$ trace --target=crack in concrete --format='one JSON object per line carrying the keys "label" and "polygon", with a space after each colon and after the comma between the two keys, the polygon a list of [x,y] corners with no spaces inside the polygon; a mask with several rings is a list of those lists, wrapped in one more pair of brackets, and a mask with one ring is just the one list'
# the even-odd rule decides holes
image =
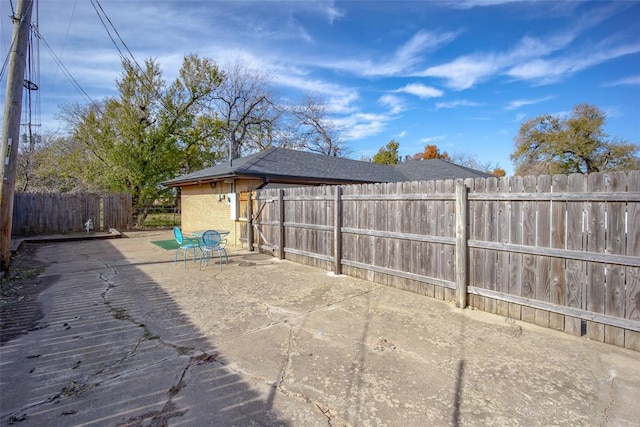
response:
{"label": "crack in concrete", "polygon": [[173,402],[169,401],[163,407],[160,411],[151,411],[138,416],[129,418],[127,421],[116,424],[116,427],[138,427],[142,426],[144,421],[150,420],[149,426],[158,427],[165,427],[169,425],[169,419],[183,416],[188,410],[178,410],[178,407]]}
{"label": "crack in concrete", "polygon": [[285,360],[282,367],[280,376],[279,380],[277,384],[277,388],[282,390],[282,385],[287,375],[287,371],[291,364],[291,347],[293,332],[293,328],[289,324],[289,332],[286,345]]}
{"label": "crack in concrete", "polygon": [[[286,324],[291,321],[315,312],[350,300],[358,297],[372,293],[382,288],[381,285],[366,291],[346,297],[340,300],[328,303],[308,310],[297,314],[291,313],[291,317],[286,318],[282,320],[274,322],[270,322],[266,324],[220,341],[217,343],[226,343],[266,329],[270,327],[282,324]],[[250,298],[243,298],[249,302]]]}
{"label": "crack in concrete", "polygon": [[610,383],[609,388],[609,402],[607,406],[605,408],[603,414],[603,419],[601,423],[600,424],[601,427],[607,425],[608,421],[608,417],[609,411],[613,405],[615,399],[614,394],[614,385],[616,377],[614,376],[613,376]]}
{"label": "crack in concrete", "polygon": [[[370,289],[321,306],[316,307],[301,313],[295,314],[269,305],[251,298],[243,297],[238,297],[244,300],[257,303],[266,307],[269,318],[273,319],[269,311],[273,309],[284,311],[291,314],[292,316],[283,320],[269,323],[260,327],[245,332],[218,342],[221,343],[228,342],[263,330],[276,325],[285,324],[289,327],[289,332],[286,347],[285,360],[279,377],[277,383],[272,384],[273,389],[287,397],[293,398],[304,403],[311,404],[318,408],[327,419],[327,425],[331,427],[335,425],[347,425],[339,416],[332,414],[330,408],[324,408],[320,403],[309,397],[301,393],[297,393],[287,389],[283,385],[292,362],[291,355],[291,347],[293,335],[293,330],[290,321],[307,315],[334,305],[339,304],[366,295],[370,294],[382,288],[382,285],[377,285]],[[236,373],[253,379],[257,381],[267,381],[267,378],[257,376],[247,372],[225,365],[227,368]],[[235,295],[223,286],[223,288],[231,297]],[[270,396],[269,400],[273,401],[273,396]]]}
{"label": "crack in concrete", "polygon": [[[191,354],[188,362],[182,371],[178,382],[167,390],[168,396],[162,410],[149,412],[132,418],[123,423],[118,424],[118,426],[141,426],[145,420],[151,420],[151,425],[160,427],[168,425],[168,420],[185,414],[188,410],[179,410],[172,400],[186,385],[184,379],[187,372],[193,363],[202,363],[216,361],[217,353],[209,354],[205,350],[200,350],[202,354],[194,354],[199,350],[176,345],[163,340],[160,336],[153,335],[146,325],[137,321],[127,313],[125,309],[116,307],[109,301],[108,294],[110,290],[118,286],[111,280],[118,275],[118,271],[115,267],[111,267],[106,263],[102,263],[108,268],[113,269],[111,274],[98,273],[98,278],[108,286],[101,294],[102,301],[111,311],[116,319],[126,321],[143,328],[142,335],[127,354],[108,366],[87,375],[85,381],[79,382],[72,380],[57,393],[43,400],[22,408],[9,416],[11,420],[22,420],[27,418],[25,411],[53,402],[57,403],[62,398],[75,396],[87,392],[103,383],[109,382],[118,379],[125,373],[135,372],[141,369],[132,369],[121,372],[104,379],[100,382],[92,382],[91,380],[123,363],[137,353],[140,346],[144,341],[157,340],[160,346],[165,346],[173,349],[180,355]],[[150,365],[146,364],[143,369],[162,363],[170,359],[165,358]]]}

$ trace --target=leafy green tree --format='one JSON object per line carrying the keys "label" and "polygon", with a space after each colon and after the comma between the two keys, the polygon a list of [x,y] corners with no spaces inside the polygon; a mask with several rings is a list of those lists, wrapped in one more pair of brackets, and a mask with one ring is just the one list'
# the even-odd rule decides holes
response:
{"label": "leafy green tree", "polygon": [[398,151],[399,149],[399,143],[392,139],[389,143],[379,149],[378,153],[373,156],[373,162],[378,164],[382,164],[393,165],[399,163],[400,159]]}
{"label": "leafy green tree", "polygon": [[135,226],[141,226],[149,209],[157,199],[168,197],[170,190],[160,187],[158,183],[175,176],[211,165],[222,157],[221,123],[208,114],[208,107],[222,81],[222,75],[213,61],[193,55],[186,55],[177,79],[169,86],[164,81],[158,64],[153,59],[146,60],[143,69],[129,61],[123,61],[124,75],[116,82],[119,93],[117,97],[105,100],[102,106],[89,106],[75,111],[68,115],[73,126],[73,138],[86,155],[86,178],[99,188],[109,191],[129,192],[132,196],[135,213]]}
{"label": "leafy green tree", "polygon": [[570,116],[565,118],[548,115],[543,115],[526,121],[521,127],[516,140],[515,151],[510,155],[516,170],[516,175],[548,173],[586,173],[636,169],[640,167],[640,160],[638,156],[638,145],[612,139],[604,132],[606,117],[605,112],[587,103],[575,106]]}

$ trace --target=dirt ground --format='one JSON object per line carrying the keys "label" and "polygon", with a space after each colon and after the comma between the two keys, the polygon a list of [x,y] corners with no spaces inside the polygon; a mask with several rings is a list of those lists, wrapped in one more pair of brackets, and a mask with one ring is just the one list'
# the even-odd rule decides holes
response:
{"label": "dirt ground", "polygon": [[44,270],[45,265],[37,261],[34,257],[38,244],[24,244],[19,251],[13,254],[10,265],[9,274],[0,279],[0,343],[4,343],[36,327],[37,323],[42,317],[42,308],[37,299],[39,294],[50,286],[50,280],[39,278],[38,274]]}

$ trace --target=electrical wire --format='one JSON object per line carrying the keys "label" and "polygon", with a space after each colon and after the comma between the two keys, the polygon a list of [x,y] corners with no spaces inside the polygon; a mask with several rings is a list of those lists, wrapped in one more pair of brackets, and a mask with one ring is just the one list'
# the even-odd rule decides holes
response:
{"label": "electrical wire", "polygon": [[99,104],[94,101],[89,95],[81,86],[54,51],[46,40],[38,30],[37,28],[34,28],[35,33],[38,38],[42,42],[67,78],[72,84],[89,102],[93,106],[99,111],[102,112]]}
{"label": "electrical wire", "polygon": [[[69,35],[72,22],[75,15],[75,13],[77,6],[78,0],[75,0],[74,4],[66,31],[65,38],[62,45],[62,49],[60,53],[60,57],[61,59],[64,54],[64,53]],[[55,83],[57,77],[57,73],[59,69],[57,67],[53,77],[53,83]]]}
{"label": "electrical wire", "polygon": [[[109,37],[116,48],[122,60],[134,64],[140,73],[135,75],[140,81],[144,85],[153,92],[159,103],[170,115],[174,116],[175,114],[165,103],[162,96],[155,87],[153,82],[147,75],[115,27],[115,26],[102,7],[99,0],[90,0],[99,18]],[[112,35],[105,22],[105,18],[120,42],[130,57],[125,56]]]}
{"label": "electrical wire", "polygon": [[[16,37],[12,37],[11,45],[9,49],[1,70],[0,71],[0,81],[4,76],[11,53],[14,49],[17,42]],[[17,17],[13,9],[13,5],[11,2],[12,11],[13,13],[11,17],[12,21],[20,20],[21,24],[24,20],[25,14],[19,17]],[[33,7],[33,3],[31,3],[29,7]],[[12,32],[13,35],[13,29]],[[15,27],[15,22],[14,25]]]}

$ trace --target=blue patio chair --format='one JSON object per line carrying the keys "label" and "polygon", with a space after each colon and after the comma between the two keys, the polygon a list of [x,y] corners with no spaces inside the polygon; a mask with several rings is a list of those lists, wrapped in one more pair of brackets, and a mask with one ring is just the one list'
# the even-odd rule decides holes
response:
{"label": "blue patio chair", "polygon": [[205,261],[207,266],[209,264],[210,254],[217,252],[219,256],[220,264],[220,269],[222,272],[222,255],[224,254],[227,265],[228,263],[228,256],[225,248],[227,243],[226,239],[222,239],[220,233],[214,230],[208,230],[202,234],[202,245],[201,247],[202,251],[200,263],[200,269]]}
{"label": "blue patio chair", "polygon": [[177,264],[178,255],[182,251],[183,255],[183,259],[185,268],[186,268],[186,261],[189,250],[193,251],[193,260],[195,263],[196,257],[196,253],[200,253],[202,256],[202,250],[200,245],[198,241],[184,237],[182,232],[179,227],[174,227],[174,235],[175,239],[179,245],[179,248],[176,250],[174,258],[174,265]]}

